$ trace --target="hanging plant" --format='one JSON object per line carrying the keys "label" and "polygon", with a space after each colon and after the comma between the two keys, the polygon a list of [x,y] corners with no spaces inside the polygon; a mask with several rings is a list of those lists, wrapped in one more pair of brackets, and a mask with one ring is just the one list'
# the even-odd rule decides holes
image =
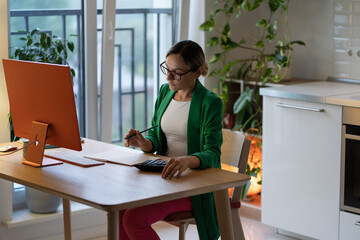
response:
{"label": "hanging plant", "polygon": [[[290,64],[290,58],[293,49],[292,45],[305,45],[304,41],[291,41],[289,28],[287,22],[289,0],[215,0],[213,9],[211,12],[208,20],[201,24],[200,29],[213,35],[207,42],[206,46],[217,50],[208,63],[216,65],[210,73],[208,77],[218,77],[220,84],[216,90],[224,103],[224,116],[225,114],[225,106],[229,99],[230,92],[226,83],[230,79],[240,79],[246,82],[251,80],[256,82],[243,91],[233,106],[233,112],[237,115],[235,127],[245,131],[251,128],[258,128],[261,134],[262,124],[262,112],[259,93],[259,87],[268,82],[279,82],[283,79]],[[253,22],[247,22],[246,24],[253,24],[259,29],[260,33],[258,38],[249,35],[244,30],[242,35],[235,38],[232,33],[235,31],[232,26],[242,20],[239,17],[243,14],[250,14],[261,7],[267,12],[264,18],[264,14],[258,19]],[[278,35],[279,23],[285,24],[286,32],[284,35]],[[252,53],[250,56],[244,57],[243,50]],[[225,19],[219,22],[218,18]],[[235,60],[233,56],[239,56]],[[242,30],[236,29],[238,33]],[[228,55],[232,53],[231,57]]]}

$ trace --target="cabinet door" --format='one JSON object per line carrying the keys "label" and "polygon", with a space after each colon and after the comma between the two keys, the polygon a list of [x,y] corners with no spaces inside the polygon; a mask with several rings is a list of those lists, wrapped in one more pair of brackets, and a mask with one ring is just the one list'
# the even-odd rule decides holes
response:
{"label": "cabinet door", "polygon": [[[263,172],[262,205],[262,222],[281,229],[317,239],[338,239],[339,219],[340,177],[342,107],[338,106],[269,97],[264,97],[263,132]],[[279,107],[278,104],[286,104],[291,107]]]}
{"label": "cabinet door", "polygon": [[341,211],[340,214],[340,240],[358,240],[360,237],[360,215],[350,213]]}

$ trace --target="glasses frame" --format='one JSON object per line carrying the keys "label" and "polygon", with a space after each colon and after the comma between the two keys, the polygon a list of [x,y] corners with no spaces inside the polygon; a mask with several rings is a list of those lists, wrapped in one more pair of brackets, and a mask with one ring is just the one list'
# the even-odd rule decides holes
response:
{"label": "glasses frame", "polygon": [[[164,64],[167,62],[165,61],[161,63],[160,66],[159,66],[162,73],[167,76],[169,74],[171,75],[173,79],[178,80],[181,80],[181,77],[186,74],[193,71],[193,69],[191,69],[188,71],[184,73],[177,73],[174,71],[172,71],[165,67]],[[177,78],[178,76],[178,79]]]}

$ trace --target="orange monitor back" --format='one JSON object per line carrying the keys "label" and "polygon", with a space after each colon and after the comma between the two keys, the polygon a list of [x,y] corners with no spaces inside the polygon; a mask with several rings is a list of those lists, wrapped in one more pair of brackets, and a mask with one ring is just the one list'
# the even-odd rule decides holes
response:
{"label": "orange monitor back", "polygon": [[15,60],[3,59],[3,63],[8,94],[15,135],[15,136],[29,139],[29,145],[25,163],[34,166],[41,166],[58,164],[62,163],[53,160],[43,158],[44,149],[45,143],[75,150],[81,150],[81,143],[71,75],[69,66]]}

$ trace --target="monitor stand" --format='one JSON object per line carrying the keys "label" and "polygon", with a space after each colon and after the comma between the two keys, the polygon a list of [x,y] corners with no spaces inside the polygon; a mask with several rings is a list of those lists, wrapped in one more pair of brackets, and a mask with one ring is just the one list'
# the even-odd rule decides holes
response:
{"label": "monitor stand", "polygon": [[44,157],[44,152],[46,140],[48,125],[49,124],[33,121],[32,123],[30,135],[27,152],[26,155],[26,159],[24,159],[22,163],[28,165],[35,167],[42,167],[62,164],[63,162],[49,158]]}

